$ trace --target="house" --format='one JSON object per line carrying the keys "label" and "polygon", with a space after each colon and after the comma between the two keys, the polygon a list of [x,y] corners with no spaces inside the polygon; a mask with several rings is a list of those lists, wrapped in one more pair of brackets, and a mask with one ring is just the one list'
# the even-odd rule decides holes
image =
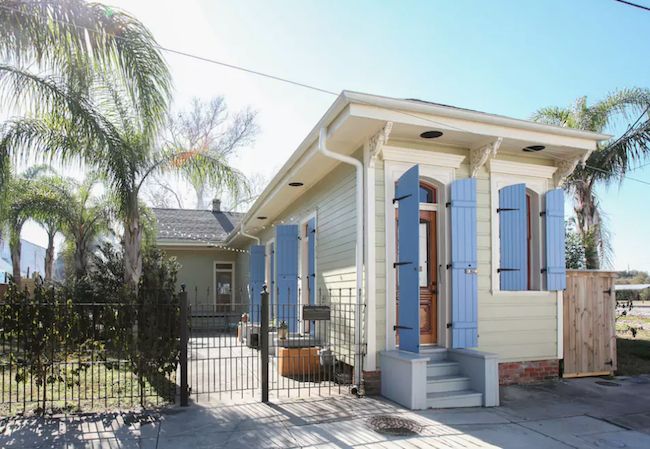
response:
{"label": "house", "polygon": [[[20,266],[21,276],[26,277],[30,277],[35,273],[44,274],[45,262],[45,255],[46,249],[25,239],[21,239],[21,249]],[[13,273],[11,254],[9,246],[9,241],[0,237],[0,282],[5,282],[5,278]]]}
{"label": "house", "polygon": [[[259,292],[266,283],[272,295],[272,311],[295,333],[306,332],[307,323],[300,320],[300,306],[345,300],[359,303],[365,309],[362,319],[356,319],[355,340],[363,350],[363,363],[354,365],[354,377],[369,390],[376,388],[384,395],[410,408],[498,405],[498,384],[513,376],[530,381],[557,376],[562,355],[562,300],[566,281],[564,263],[564,196],[560,187],[567,176],[595,150],[597,143],[611,136],[541,124],[413,99],[397,99],[345,91],[338,97],[245,215],[239,216],[226,237],[219,228],[217,244],[232,251],[196,248],[197,262],[213,269],[220,260],[233,262],[234,282],[243,293],[232,300],[259,304]],[[178,251],[195,251],[189,242],[179,242]],[[296,313],[281,312],[294,306]]]}

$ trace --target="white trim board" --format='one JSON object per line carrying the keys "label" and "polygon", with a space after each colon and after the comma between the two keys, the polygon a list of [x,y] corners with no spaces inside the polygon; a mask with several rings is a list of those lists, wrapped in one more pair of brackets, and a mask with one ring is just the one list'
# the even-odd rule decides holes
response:
{"label": "white trim board", "polygon": [[[408,161],[385,160],[384,168],[385,186],[385,235],[386,245],[385,249],[386,297],[386,350],[396,350],[396,337],[393,327],[396,323],[396,285],[393,264],[395,260],[395,224],[392,200],[395,194],[395,183],[403,173],[417,163],[420,167],[420,177],[433,183],[438,189],[438,204],[444,204],[448,195],[448,186],[456,177],[456,171],[466,156],[455,155],[408,149],[404,149],[404,157]],[[449,293],[449,281],[448,270],[444,270],[444,274],[438,281],[440,285],[437,301],[438,305],[438,346],[446,346],[448,342],[446,324],[450,308]],[[438,263],[443,264],[448,259],[449,243],[447,223],[448,219],[445,208],[440,208],[437,216],[438,224]],[[427,163],[420,161],[413,162],[413,155],[424,153],[428,156]],[[397,158],[401,154],[389,151],[389,157]],[[439,161],[442,165],[429,165],[429,161]],[[384,147],[384,156],[388,148]]]}

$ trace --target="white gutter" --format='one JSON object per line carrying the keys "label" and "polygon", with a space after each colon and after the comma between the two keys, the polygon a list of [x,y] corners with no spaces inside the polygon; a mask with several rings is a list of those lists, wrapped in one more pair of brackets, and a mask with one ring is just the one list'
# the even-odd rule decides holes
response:
{"label": "white gutter", "polygon": [[[356,170],[356,280],[356,314],[360,314],[363,302],[361,294],[363,286],[364,230],[364,217],[363,166],[362,162],[350,156],[343,155],[332,151],[327,148],[327,126],[322,126],[319,132],[318,150],[323,156],[354,166]],[[355,333],[354,337],[355,341],[355,347],[359,353],[359,358],[361,358],[361,328],[362,322],[359,316],[355,316]],[[357,388],[361,386],[361,360],[354,360],[354,377]]]}
{"label": "white gutter", "polygon": [[248,238],[256,240],[258,246],[259,244],[260,246],[261,242],[260,238],[246,233],[244,230],[243,226],[241,226],[239,231],[238,234]]}

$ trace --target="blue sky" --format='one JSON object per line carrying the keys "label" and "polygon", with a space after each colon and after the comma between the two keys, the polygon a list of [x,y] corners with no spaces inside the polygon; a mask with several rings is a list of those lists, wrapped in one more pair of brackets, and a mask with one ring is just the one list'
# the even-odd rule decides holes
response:
{"label": "blue sky", "polygon": [[[650,37],[650,13],[609,0],[479,1],[311,1],[117,0],[109,2],[134,14],[149,27],[162,45],[312,84],[334,91],[347,89],[392,96],[423,99],[527,119],[537,108],[547,105],[567,105],[583,94],[595,101],[614,89],[633,86],[650,87],[650,61],[646,50]],[[166,55],[174,75],[176,104],[183,106],[193,95],[205,98],[222,93],[234,109],[249,105],[259,111],[261,133],[255,145],[243,152],[234,163],[245,171],[272,176],[333,101],[333,97],[174,55]],[[614,267],[650,270],[650,238],[645,231],[650,220],[649,186],[629,181],[601,192],[603,206],[608,214],[616,254]],[[650,167],[633,172],[633,176],[650,181]],[[649,5],[649,0],[636,0]]]}

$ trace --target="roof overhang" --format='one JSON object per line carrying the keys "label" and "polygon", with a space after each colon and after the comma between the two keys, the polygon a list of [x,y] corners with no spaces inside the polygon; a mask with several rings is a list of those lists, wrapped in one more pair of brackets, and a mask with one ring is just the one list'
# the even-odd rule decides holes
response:
{"label": "roof overhang", "polygon": [[[479,148],[502,137],[499,153],[522,155],[522,149],[530,145],[545,145],[544,151],[530,156],[540,159],[549,159],[557,161],[585,158],[597,147],[598,142],[609,139],[610,135],[548,125],[470,110],[424,102],[391,98],[347,91],[343,91],[279,171],[229,236],[227,243],[233,245],[245,244],[251,240],[237,233],[242,229],[254,234],[272,223],[291,204],[328,174],[339,163],[318,153],[318,132],[323,127],[328,127],[328,148],[344,155],[351,155],[388,122],[392,122],[391,140],[411,142],[426,146],[429,142],[419,137],[422,132],[433,129],[443,131],[443,136],[435,140],[435,145],[470,149]],[[287,184],[297,181],[304,184],[300,187],[292,187]],[[262,221],[258,216],[268,217]]]}

